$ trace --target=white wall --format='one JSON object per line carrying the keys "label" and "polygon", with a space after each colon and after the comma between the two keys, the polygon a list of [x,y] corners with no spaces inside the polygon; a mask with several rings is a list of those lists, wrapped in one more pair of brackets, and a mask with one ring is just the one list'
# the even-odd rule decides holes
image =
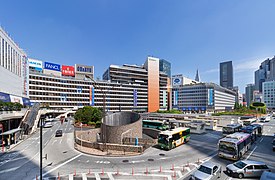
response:
{"label": "white wall", "polygon": [[13,73],[6,69],[0,66],[0,92],[2,92],[18,96],[22,97],[23,95],[23,85],[22,87],[23,82],[22,78]]}

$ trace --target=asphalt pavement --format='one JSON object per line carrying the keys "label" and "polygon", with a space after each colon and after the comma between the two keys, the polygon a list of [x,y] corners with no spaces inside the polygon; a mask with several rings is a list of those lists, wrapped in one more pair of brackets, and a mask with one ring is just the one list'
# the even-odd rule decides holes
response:
{"label": "asphalt pavement", "polygon": [[[226,165],[232,163],[232,161],[217,157],[217,146],[218,140],[222,137],[222,133],[218,131],[209,131],[205,134],[199,135],[195,134],[191,134],[191,138],[188,143],[169,151],[161,150],[153,147],[146,150],[143,154],[138,156],[118,157],[110,157],[94,156],[81,153],[74,149],[73,127],[70,122],[65,122],[61,125],[59,121],[55,122],[54,126],[43,130],[43,157],[48,157],[43,159],[43,173],[44,179],[49,179],[58,177],[58,174],[63,179],[165,179],[189,179],[191,173],[203,162],[208,161],[212,161],[221,165],[224,171]],[[0,157],[0,177],[4,179],[35,179],[36,175],[39,175],[39,132],[38,132],[17,146],[8,153]],[[265,162],[275,173],[275,157],[271,146],[271,142],[275,128],[275,119],[270,122],[264,124],[263,134],[245,155],[243,159],[255,160]],[[55,137],[55,131],[58,129],[63,130],[63,137]],[[223,173],[221,179],[234,179]]]}

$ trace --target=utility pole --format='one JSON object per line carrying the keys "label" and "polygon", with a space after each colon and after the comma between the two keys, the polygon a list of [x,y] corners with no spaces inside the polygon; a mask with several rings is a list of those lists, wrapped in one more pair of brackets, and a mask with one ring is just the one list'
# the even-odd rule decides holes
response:
{"label": "utility pole", "polygon": [[42,130],[43,132],[42,117],[40,120],[40,180],[42,180],[42,158],[43,160],[42,153],[42,143],[43,145],[42,141],[43,139],[42,138],[42,133],[43,135]]}

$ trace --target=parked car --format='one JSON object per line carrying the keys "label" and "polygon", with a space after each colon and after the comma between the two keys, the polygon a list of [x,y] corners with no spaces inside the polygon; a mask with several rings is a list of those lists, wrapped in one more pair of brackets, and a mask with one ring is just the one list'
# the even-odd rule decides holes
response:
{"label": "parked car", "polygon": [[230,164],[226,166],[226,171],[229,175],[240,178],[240,179],[244,177],[261,177],[262,173],[265,171],[271,171],[265,163],[261,162],[246,160],[240,160],[242,161],[238,161],[232,164]]}
{"label": "parked car", "polygon": [[194,180],[211,180],[220,178],[221,174],[221,166],[218,164],[209,161],[200,165],[196,171],[191,175],[191,179]]}
{"label": "parked car", "polygon": [[62,136],[62,130],[57,130],[55,136],[55,137],[59,137]]}
{"label": "parked car", "polygon": [[274,152],[275,150],[275,137],[272,142],[273,150]]}
{"label": "parked car", "polygon": [[269,116],[264,116],[260,118],[260,122],[269,122],[271,119],[271,117]]}

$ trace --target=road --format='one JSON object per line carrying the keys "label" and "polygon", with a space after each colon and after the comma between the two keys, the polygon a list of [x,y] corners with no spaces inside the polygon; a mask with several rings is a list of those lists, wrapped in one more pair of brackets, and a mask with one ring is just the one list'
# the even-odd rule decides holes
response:
{"label": "road", "polygon": [[[205,134],[201,135],[192,134],[190,142],[172,150],[166,151],[154,148],[147,149],[143,155],[128,157],[105,157],[86,155],[74,150],[73,145],[73,127],[69,121],[62,125],[58,122],[51,128],[43,129],[43,156],[47,155],[47,159],[43,159],[43,174],[45,178],[50,177],[57,177],[59,175],[64,179],[164,179],[189,179],[189,175],[193,172],[200,163],[209,160],[221,164],[224,171],[226,165],[232,163],[231,161],[217,157],[217,145],[218,141],[221,137],[221,132],[217,131],[211,131]],[[37,133],[14,148],[11,152],[0,157],[0,174],[1,178],[16,179],[34,179],[39,173],[39,133]],[[263,161],[267,163],[274,173],[275,171],[275,157],[270,144],[275,130],[275,120],[264,124],[264,135],[256,141],[249,152],[245,154],[244,159]],[[54,137],[56,129],[62,129],[65,134],[61,137]],[[221,179],[234,179],[223,173]]]}

